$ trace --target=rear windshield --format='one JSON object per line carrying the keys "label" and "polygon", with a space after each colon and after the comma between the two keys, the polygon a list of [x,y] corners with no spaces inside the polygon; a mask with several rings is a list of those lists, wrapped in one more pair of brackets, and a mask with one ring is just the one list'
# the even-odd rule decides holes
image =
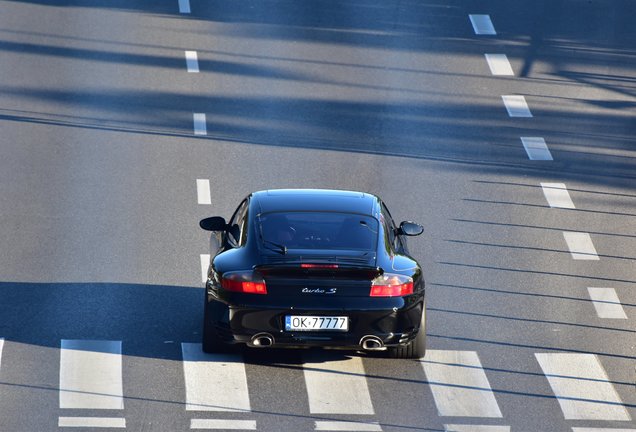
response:
{"label": "rear windshield", "polygon": [[258,215],[257,220],[257,227],[262,242],[271,246],[272,243],[291,249],[327,249],[372,251],[376,250],[378,234],[378,221],[372,217],[363,215],[349,213],[295,212],[288,212],[282,213],[275,212]]}

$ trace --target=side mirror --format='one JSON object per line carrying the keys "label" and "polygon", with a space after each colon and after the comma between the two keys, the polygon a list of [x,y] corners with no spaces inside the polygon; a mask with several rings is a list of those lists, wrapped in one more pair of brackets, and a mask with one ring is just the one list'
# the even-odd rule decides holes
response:
{"label": "side mirror", "polygon": [[223,231],[227,229],[227,225],[225,219],[219,216],[216,216],[207,218],[201,220],[199,224],[202,229],[209,231]]}
{"label": "side mirror", "polygon": [[399,233],[408,236],[416,236],[422,234],[424,230],[422,226],[416,223],[409,221],[402,221],[399,228]]}

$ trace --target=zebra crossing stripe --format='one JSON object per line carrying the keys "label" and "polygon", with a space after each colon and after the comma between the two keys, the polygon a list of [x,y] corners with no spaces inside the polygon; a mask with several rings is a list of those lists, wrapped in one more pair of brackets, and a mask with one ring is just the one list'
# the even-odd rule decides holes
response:
{"label": "zebra crossing stripe", "polygon": [[535,353],[536,358],[545,374],[567,420],[592,420],[615,421],[627,421],[631,419],[619,396],[610,382],[604,369],[594,354],[555,353]]}
{"label": "zebra crossing stripe", "polygon": [[365,422],[343,421],[316,421],[314,430],[318,431],[345,432],[381,432],[382,428],[378,422]]}
{"label": "zebra crossing stripe", "polygon": [[81,427],[88,428],[86,427],[97,428],[126,428],[126,423],[124,418],[106,417],[59,417],[58,422],[58,427]]}
{"label": "zebra crossing stripe", "polygon": [[[59,383],[59,406],[63,409],[108,409],[123,410],[122,354],[121,341],[97,340],[61,340]],[[116,417],[73,417],[59,416],[58,421],[58,427],[82,427],[125,428],[125,419]]]}
{"label": "zebra crossing stripe", "polygon": [[256,430],[256,421],[250,420],[215,419],[191,419],[190,429],[220,430]]}
{"label": "zebra crossing stripe", "polygon": [[309,402],[310,412],[314,414],[375,414],[371,400],[361,357],[333,360],[329,359],[332,354],[328,353],[318,352],[316,353],[307,353],[303,356],[304,364],[304,375]]}
{"label": "zebra crossing stripe", "polygon": [[182,349],[186,396],[186,411],[216,411],[247,412],[251,411],[245,368],[241,354],[207,354],[202,352],[201,344],[195,343],[182,343]]}
{"label": "zebra crossing stripe", "polygon": [[61,340],[59,388],[60,392],[60,408],[67,409],[115,409],[120,410],[124,409],[123,395],[121,341],[97,340]]}
{"label": "zebra crossing stripe", "polygon": [[446,432],[510,432],[511,429],[510,426],[482,425],[472,425],[464,424],[466,425],[452,424],[445,424],[444,426]]}
{"label": "zebra crossing stripe", "polygon": [[440,416],[473,417],[491,417],[501,418],[502,414],[476,352],[472,351],[427,350],[426,356],[421,362],[429,384]]}
{"label": "zebra crossing stripe", "polygon": [[636,429],[632,429],[612,428],[598,428],[578,427],[572,427],[572,431],[575,432],[636,432]]}

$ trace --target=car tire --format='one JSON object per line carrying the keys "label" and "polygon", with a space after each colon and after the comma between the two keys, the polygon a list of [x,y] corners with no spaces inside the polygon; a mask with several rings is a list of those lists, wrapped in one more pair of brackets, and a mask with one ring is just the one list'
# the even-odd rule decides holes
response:
{"label": "car tire", "polygon": [[389,357],[400,359],[419,359],[425,357],[426,347],[426,308],[424,303],[420,325],[420,327],[414,339],[404,346],[390,347],[388,349]]}
{"label": "car tire", "polygon": [[203,327],[202,338],[202,348],[203,352],[208,353],[218,353],[227,351],[227,345],[222,342],[217,333],[215,329],[210,322],[208,311],[208,307],[206,307],[204,311]]}

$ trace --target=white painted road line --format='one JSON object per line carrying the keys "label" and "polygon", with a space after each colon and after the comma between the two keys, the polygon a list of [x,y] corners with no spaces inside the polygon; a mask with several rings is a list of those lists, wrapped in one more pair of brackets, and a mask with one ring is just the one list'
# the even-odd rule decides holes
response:
{"label": "white painted road line", "polygon": [[627,317],[614,288],[588,287],[588,292],[599,318],[610,319],[627,319]]}
{"label": "white painted road line", "polygon": [[599,260],[599,257],[593,244],[590,236],[588,233],[570,232],[563,232],[564,237],[570,251],[572,258],[576,260]]}
{"label": "white painted road line", "polygon": [[564,183],[546,183],[542,182],[540,183],[545,197],[550,207],[555,208],[575,209],[574,203],[571,199],[566,186]]}
{"label": "white painted road line", "polygon": [[553,160],[551,153],[543,137],[521,137],[522,143],[530,160]]}
{"label": "white painted road line", "polygon": [[509,116],[512,117],[533,117],[527,104],[524,96],[518,95],[503,95],[502,98],[503,101]]}
{"label": "white painted road line", "polygon": [[315,421],[315,431],[329,431],[338,432],[342,431],[363,432],[381,432],[382,428],[378,422],[362,422],[340,421]]}
{"label": "white painted road line", "polygon": [[195,51],[185,51],[185,54],[187,70],[190,73],[198,73],[199,71],[198,59],[197,52]]}
{"label": "white painted road line", "polygon": [[73,427],[96,428],[126,428],[125,418],[103,417],[58,417],[58,427]]}
{"label": "white painted road line", "polygon": [[193,113],[193,118],[194,134],[197,135],[207,135],[206,120],[206,114],[202,113]]}
{"label": "white painted road line", "polygon": [[186,411],[217,411],[248,412],[251,410],[245,368],[241,354],[207,354],[202,352],[201,344],[189,343],[182,343],[183,364],[186,390]]}
{"label": "white painted road line", "polygon": [[354,357],[342,360],[328,360],[329,353],[306,353],[303,357],[304,375],[311,414],[375,414],[370,397],[361,357]]}
{"label": "white painted road line", "polygon": [[2,355],[4,343],[4,338],[0,338],[0,367],[1,369]]}
{"label": "white painted road line", "polygon": [[475,34],[480,35],[496,35],[496,32],[489,15],[479,14],[470,14],[469,17],[474,30]]}
{"label": "white painted road line", "polygon": [[190,4],[189,0],[178,0],[179,6],[179,12],[183,14],[187,14],[191,13]]}
{"label": "white painted road line", "polygon": [[510,432],[511,429],[510,426],[480,425],[468,425],[448,424],[444,425],[446,432]]}
{"label": "white painted road line", "polygon": [[502,76],[514,76],[514,73],[506,55],[504,54],[485,54],[485,57],[491,72],[493,75]]}
{"label": "white painted road line", "polygon": [[467,351],[428,350],[426,356],[421,362],[432,391],[437,408],[440,416],[477,417],[503,417],[476,352]]}
{"label": "white painted road line", "polygon": [[257,430],[257,425],[255,420],[242,420],[220,419],[191,419],[190,429],[219,430]]}
{"label": "white painted road line", "polygon": [[207,205],[211,205],[211,200],[210,183],[208,179],[197,179],[196,182],[197,186],[197,190],[198,204]]}
{"label": "white painted road line", "polygon": [[210,262],[210,258],[211,258],[210,254],[200,254],[200,258],[201,274],[202,282],[205,283],[207,282],[208,269],[209,269]]}
{"label": "white painted road line", "polygon": [[636,432],[636,429],[632,429],[612,428],[598,428],[578,427],[572,427],[572,431],[575,432]]}
{"label": "white painted road line", "polygon": [[607,376],[605,371],[595,355],[589,354],[557,353],[534,353],[556,397],[567,420],[629,421],[631,418]]}
{"label": "white painted road line", "polygon": [[95,340],[61,340],[59,388],[60,392],[60,408],[69,409],[115,409],[120,410],[124,409],[123,395],[121,341]]}

